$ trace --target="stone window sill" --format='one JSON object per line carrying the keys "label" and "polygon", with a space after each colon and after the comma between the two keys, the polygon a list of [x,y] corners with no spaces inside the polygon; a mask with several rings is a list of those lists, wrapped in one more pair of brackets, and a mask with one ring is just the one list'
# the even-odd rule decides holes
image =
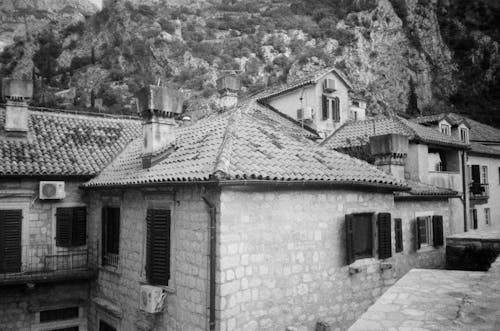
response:
{"label": "stone window sill", "polygon": [[121,273],[121,268],[120,268],[117,266],[106,265],[103,265],[99,266],[99,271],[103,271],[108,273],[116,275],[120,275]]}

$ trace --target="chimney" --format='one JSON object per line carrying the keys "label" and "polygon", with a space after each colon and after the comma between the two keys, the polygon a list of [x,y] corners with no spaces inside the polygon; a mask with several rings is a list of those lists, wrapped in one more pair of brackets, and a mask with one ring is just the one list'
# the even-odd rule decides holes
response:
{"label": "chimney", "polygon": [[395,134],[385,134],[387,135],[372,136],[369,141],[371,154],[375,157],[375,165],[381,170],[399,179],[403,180],[405,179],[404,172],[404,165],[408,150],[408,137],[403,135]]}
{"label": "chimney", "polygon": [[217,88],[219,92],[220,96],[219,105],[222,109],[228,109],[233,107],[237,105],[238,101],[238,92],[240,91],[241,83],[240,79],[237,75],[233,74],[226,74],[217,79]]}
{"label": "chimney", "polygon": [[2,96],[6,101],[5,126],[5,131],[18,135],[27,135],[29,126],[28,121],[28,103],[31,99],[33,95],[33,81],[14,79],[3,79],[2,84]]}
{"label": "chimney", "polygon": [[183,99],[181,93],[171,88],[164,86],[157,86],[151,85],[140,90],[137,96],[139,111],[143,119],[143,144],[142,151],[143,167],[148,168],[166,154],[161,152],[173,151],[176,137],[176,129],[178,126],[175,119],[176,116],[182,113]]}

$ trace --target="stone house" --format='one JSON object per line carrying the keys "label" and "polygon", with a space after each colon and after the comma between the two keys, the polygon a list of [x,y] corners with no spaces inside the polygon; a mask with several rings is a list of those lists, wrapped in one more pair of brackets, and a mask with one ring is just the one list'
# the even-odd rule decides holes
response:
{"label": "stone house", "polygon": [[[468,208],[468,200],[461,198],[467,195],[468,187],[464,184],[463,177],[466,172],[465,162],[466,154],[470,147],[468,143],[452,136],[443,134],[433,129],[396,116],[391,117],[381,116],[362,121],[348,122],[320,144],[325,147],[346,153],[350,155],[384,167],[387,172],[396,176],[413,188],[418,191],[428,191],[430,197],[414,196],[414,198],[427,200],[437,198],[442,194],[450,196],[450,190],[455,192],[450,202],[450,233],[456,233],[463,232],[466,216]],[[405,148],[397,152],[395,156],[376,159],[370,151],[370,147],[374,148],[372,139],[381,135],[396,135],[404,138]]]}
{"label": "stone house", "polygon": [[[103,242],[97,254],[99,273],[91,288],[88,327],[96,331],[101,324],[114,330],[275,330],[298,327],[313,329],[319,320],[344,330],[389,286],[413,267],[438,267],[444,264],[443,237],[450,233],[450,199],[458,192],[419,183],[411,185],[363,161],[318,145],[309,138],[311,131],[296,125],[296,119],[284,117],[255,99],[248,100],[190,125],[179,125],[174,119],[178,111],[176,97],[170,97],[171,92],[150,91],[149,98],[161,93],[161,108],[154,101],[143,103],[143,136],[136,139],[96,177],[84,184],[89,196],[88,228],[89,236]],[[155,314],[146,311],[151,286],[164,294],[164,309]],[[375,158],[398,154],[383,149],[373,153]],[[394,169],[401,161],[394,157]],[[390,136],[377,139],[400,139]]]}
{"label": "stone house", "polygon": [[86,221],[87,203],[83,191],[78,187],[94,176],[121,151],[128,142],[140,134],[140,122],[129,119],[37,110],[27,107],[33,91],[31,83],[15,80],[4,80],[3,97],[6,101],[5,107],[0,108],[0,330],[85,330],[87,326],[87,316],[89,283],[95,276],[96,271],[90,258],[92,251],[96,249],[96,242],[87,235]]}
{"label": "stone house", "polygon": [[468,152],[467,165],[468,169],[466,179],[469,190],[468,199],[470,204],[469,210],[468,229],[487,229],[493,227],[500,227],[500,206],[497,201],[500,201],[500,130],[458,114],[452,113],[443,113],[441,114],[417,117],[414,121],[435,129],[452,128],[446,133],[461,139],[470,141],[471,148]]}

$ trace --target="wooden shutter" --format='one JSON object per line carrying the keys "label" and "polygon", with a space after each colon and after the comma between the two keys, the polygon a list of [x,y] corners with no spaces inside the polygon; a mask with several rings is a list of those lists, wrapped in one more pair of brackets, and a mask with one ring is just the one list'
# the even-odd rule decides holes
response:
{"label": "wooden shutter", "polygon": [[346,264],[349,265],[353,263],[355,259],[354,258],[354,241],[353,234],[354,236],[353,227],[354,218],[352,214],[347,214],[349,215],[345,215],[346,240],[345,242],[346,244]]}
{"label": "wooden shutter", "polygon": [[426,242],[427,231],[426,230],[426,217],[418,217],[416,223],[416,248],[417,250],[421,248],[421,244],[422,242]]}
{"label": "wooden shutter", "polygon": [[107,241],[107,252],[115,254],[119,254],[119,245],[120,223],[120,208],[109,208],[110,212],[109,213],[110,216],[108,220]]}
{"label": "wooden shutter", "polygon": [[396,218],[394,219],[395,235],[395,251],[398,252],[402,252],[403,250],[403,239],[402,226],[402,222],[401,218]]}
{"label": "wooden shutter", "polygon": [[329,102],[328,98],[324,95],[322,95],[322,119],[324,120],[328,119],[328,104]]}
{"label": "wooden shutter", "polygon": [[108,207],[103,207],[101,213],[101,253],[102,265],[106,264],[105,256],[106,252],[107,240],[107,227],[106,225],[108,217],[108,211],[109,211]]}
{"label": "wooden shutter", "polygon": [[10,273],[11,272],[20,272],[21,266],[21,254],[22,248],[21,244],[22,218],[22,210],[0,210],[0,272]]}
{"label": "wooden shutter", "polygon": [[478,165],[472,165],[471,168],[471,172],[472,182],[480,183],[481,181],[481,175],[480,166]]}
{"label": "wooden shutter", "polygon": [[340,120],[340,109],[339,98],[337,97],[332,100],[332,115],[333,119],[335,122],[339,122]]}
{"label": "wooden shutter", "polygon": [[86,207],[77,207],[73,209],[73,213],[72,236],[72,246],[81,246],[86,244],[87,229],[86,214]]}
{"label": "wooden shutter", "polygon": [[56,246],[65,247],[70,247],[72,243],[72,230],[73,208],[57,208],[56,215]]}
{"label": "wooden shutter", "polygon": [[170,229],[171,217],[170,210],[162,209],[148,209],[147,214],[147,259],[146,272],[149,283],[153,285],[168,285],[168,281],[170,277]]}
{"label": "wooden shutter", "polygon": [[378,229],[378,255],[380,259],[388,258],[392,256],[392,252],[391,229],[391,213],[379,213],[377,221]]}
{"label": "wooden shutter", "polygon": [[443,217],[439,215],[435,215],[432,219],[433,227],[433,245],[436,247],[443,246],[444,242],[443,229]]}

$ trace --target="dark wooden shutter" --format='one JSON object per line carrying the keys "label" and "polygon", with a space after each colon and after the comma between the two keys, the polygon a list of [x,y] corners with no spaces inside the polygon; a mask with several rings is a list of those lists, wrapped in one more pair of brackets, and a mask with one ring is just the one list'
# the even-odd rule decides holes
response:
{"label": "dark wooden shutter", "polygon": [[73,212],[73,208],[57,208],[56,215],[56,245],[62,247],[70,247],[72,243],[72,228]]}
{"label": "dark wooden shutter", "polygon": [[339,98],[337,97],[332,100],[332,116],[334,121],[336,122],[340,121],[340,109]]}
{"label": "dark wooden shutter", "polygon": [[378,229],[378,255],[380,259],[388,258],[392,256],[392,252],[391,229],[391,213],[379,213],[377,221]]}
{"label": "dark wooden shutter", "polygon": [[21,244],[22,220],[22,210],[0,210],[0,272],[8,273],[11,272],[20,272],[21,264],[21,253],[22,249]]}
{"label": "dark wooden shutter", "polygon": [[72,236],[72,246],[81,246],[86,244],[87,229],[86,214],[86,207],[77,207],[73,209],[73,213]]}
{"label": "dark wooden shutter", "polygon": [[101,253],[102,265],[106,264],[105,256],[106,252],[107,240],[107,227],[106,225],[108,217],[108,211],[109,211],[108,207],[103,207],[101,213]]}
{"label": "dark wooden shutter", "polygon": [[432,219],[433,227],[433,245],[436,247],[443,246],[444,242],[443,229],[443,217],[439,215],[435,215]]}
{"label": "dark wooden shutter", "polygon": [[395,218],[394,220],[395,234],[395,251],[398,252],[402,252],[403,250],[403,239],[402,226],[402,222],[401,218]]}
{"label": "dark wooden shutter", "polygon": [[421,244],[422,242],[426,242],[427,231],[426,230],[426,217],[418,217],[416,223],[416,246],[417,250],[421,248]]}
{"label": "dark wooden shutter", "polygon": [[120,208],[109,208],[108,230],[107,231],[107,252],[114,254],[119,254],[119,245],[120,223]]}
{"label": "dark wooden shutter", "polygon": [[472,165],[471,168],[471,176],[472,182],[479,183],[481,182],[481,175],[480,166],[478,165]]}
{"label": "dark wooden shutter", "polygon": [[355,259],[354,258],[354,240],[353,235],[354,237],[353,226],[354,218],[352,214],[347,214],[349,215],[345,215],[346,240],[345,242],[346,244],[346,264],[349,265],[353,263]]}
{"label": "dark wooden shutter", "polygon": [[324,95],[322,95],[322,119],[324,120],[328,119],[328,107],[329,99]]}
{"label": "dark wooden shutter", "polygon": [[149,283],[153,285],[168,285],[168,281],[170,277],[170,229],[171,217],[170,210],[162,209],[148,209],[147,214],[147,259],[146,272]]}

